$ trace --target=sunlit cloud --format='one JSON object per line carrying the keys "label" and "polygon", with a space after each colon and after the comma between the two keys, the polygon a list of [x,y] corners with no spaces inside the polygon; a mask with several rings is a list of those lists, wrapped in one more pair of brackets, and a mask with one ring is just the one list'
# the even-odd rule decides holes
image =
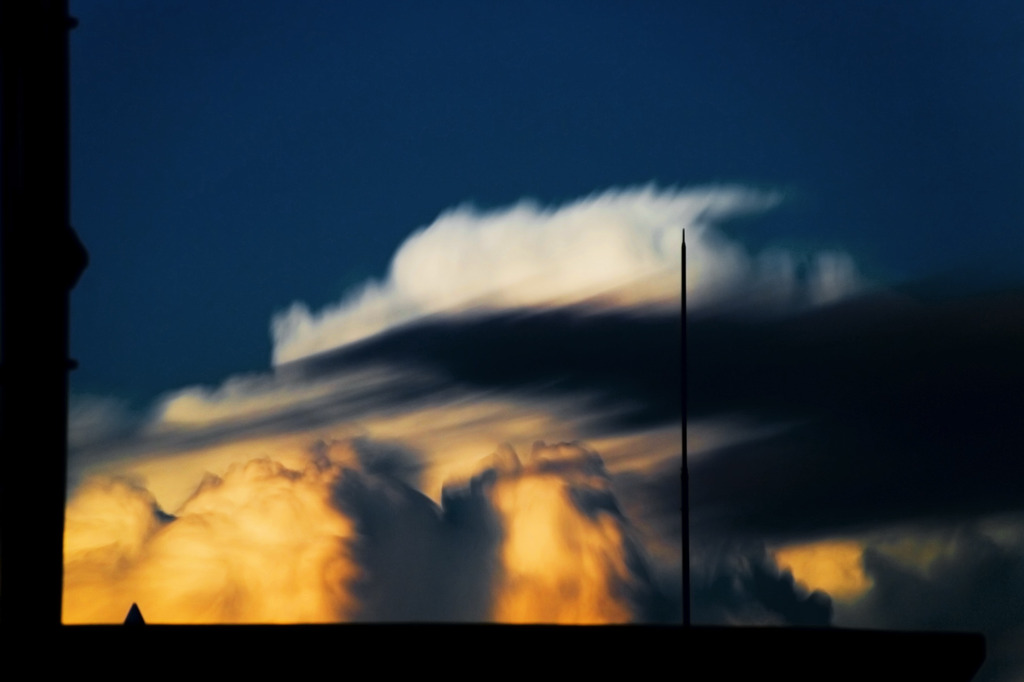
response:
{"label": "sunlit cloud", "polygon": [[608,192],[549,209],[527,201],[502,210],[482,211],[467,205],[444,213],[431,224],[414,233],[399,247],[383,280],[368,282],[339,302],[314,313],[301,301],[273,318],[274,364],[281,364],[353,342],[433,313],[449,315],[485,310],[549,307],[586,303],[603,309],[656,306],[678,309],[681,277],[681,241],[686,230],[688,267],[686,287],[689,306],[696,309],[738,299],[740,292],[756,296],[746,304],[774,303],[783,306],[832,302],[859,289],[862,284],[851,258],[843,253],[798,254],[778,249],[754,255],[716,230],[715,223],[741,215],[766,211],[781,202],[779,193],[729,186],[679,190],[634,189]]}
{"label": "sunlit cloud", "polygon": [[[278,413],[285,407],[309,403],[329,395],[336,395],[342,388],[331,382],[309,382],[302,384],[283,384],[275,381],[271,375],[254,375],[250,376],[231,377],[215,389],[193,387],[172,392],[160,399],[148,428],[155,431],[207,427],[217,424],[240,420],[251,420]],[[366,375],[358,377],[364,387],[370,382]]]}
{"label": "sunlit cloud", "polygon": [[[223,476],[207,475],[173,516],[163,513],[144,486],[121,479],[92,479],[80,487],[69,504],[65,548],[64,622],[120,622],[132,603],[138,603],[148,623],[275,622],[329,622],[353,620],[403,620],[434,621],[471,618],[509,622],[601,623],[646,620],[661,593],[628,520],[621,514],[600,456],[578,444],[536,445],[524,462],[506,445],[495,456],[478,459],[477,472],[468,482],[447,487],[438,506],[401,480],[402,459],[373,444],[349,441],[309,447],[304,461],[293,459],[293,468],[264,457],[231,466]],[[395,604],[394,594],[408,594],[408,604]]]}
{"label": "sunlit cloud", "polygon": [[499,516],[504,533],[502,548],[503,578],[495,609],[495,619],[502,622],[588,623],[630,622],[636,609],[629,596],[647,586],[635,584],[642,579],[630,562],[639,562],[638,550],[631,544],[628,527],[615,504],[600,458],[578,445],[547,446],[535,445],[527,462],[522,463],[511,449],[505,449],[492,471],[498,473],[488,495]]}
{"label": "sunlit cloud", "polygon": [[863,545],[854,540],[831,539],[812,543],[785,546],[774,550],[772,554],[779,567],[792,573],[794,579],[810,590],[820,590],[827,593],[834,599],[848,601],[857,599],[871,588],[871,581],[865,574],[863,564]]}
{"label": "sunlit cloud", "polygon": [[173,520],[162,520],[147,491],[114,482],[90,482],[69,503],[65,545],[64,622],[120,622],[133,602],[138,603],[148,621],[169,623],[296,622],[332,622],[342,619],[350,606],[346,585],[357,572],[348,555],[347,542],[352,534],[352,523],[329,505],[330,482],[338,471],[326,463],[311,462],[300,472],[263,458],[230,468],[224,477],[206,477]]}
{"label": "sunlit cloud", "polygon": [[[255,402],[243,394],[237,401],[217,390],[185,392],[168,397],[143,430],[130,439],[111,443],[106,451],[85,456],[72,452],[71,468],[77,479],[91,474],[125,475],[145,480],[163,508],[174,511],[191,493],[195,483],[207,470],[221,475],[234,462],[244,462],[255,456],[270,457],[291,467],[304,456],[310,442],[345,441],[356,438],[401,442],[416,453],[421,466],[418,489],[437,502],[444,482],[468,480],[476,471],[476,460],[496,442],[506,442],[523,451],[535,440],[586,440],[606,455],[610,471],[650,470],[668,461],[679,461],[681,433],[678,424],[608,431],[598,428],[616,416],[589,405],[580,397],[542,397],[505,392],[444,389],[407,404],[383,404],[364,396],[387,388],[390,384],[360,383],[361,373],[340,375],[331,384],[344,389],[310,401],[286,386],[279,394],[264,386]],[[276,403],[277,409],[266,413],[266,405]],[[164,422],[163,415],[170,413],[174,417]]]}

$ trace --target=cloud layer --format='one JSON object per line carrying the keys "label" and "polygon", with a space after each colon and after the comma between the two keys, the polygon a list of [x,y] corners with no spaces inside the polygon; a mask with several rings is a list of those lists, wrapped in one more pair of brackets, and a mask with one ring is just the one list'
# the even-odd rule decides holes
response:
{"label": "cloud layer", "polygon": [[869,627],[887,629],[930,629],[984,632],[986,636],[986,662],[976,678],[979,682],[1006,682],[1019,679],[1024,666],[1024,544],[1024,527],[1020,516],[913,529],[867,539],[862,561],[865,572],[874,586],[861,600],[837,604],[836,623],[849,627]]}
{"label": "cloud layer", "polygon": [[[691,502],[695,532],[702,538],[730,538],[733,546],[756,548],[727,554],[729,561],[697,556],[694,575],[708,575],[704,618],[748,623],[780,618],[780,608],[764,610],[764,588],[778,585],[791,568],[797,589],[829,591],[833,623],[846,627],[923,630],[946,629],[984,632],[989,654],[978,680],[1017,680],[1024,668],[1020,578],[1024,565],[1020,518],[1024,508],[1021,453],[1024,368],[1024,290],[1013,288],[953,294],[932,284],[869,294],[784,316],[729,314],[698,316],[689,321],[688,419],[745,424],[746,438],[719,438],[690,462]],[[763,554],[764,543],[777,547],[772,558]],[[695,585],[695,608],[701,596]]]}
{"label": "cloud layer", "polygon": [[692,464],[694,514],[726,531],[772,537],[817,537],[826,533],[915,520],[981,517],[1024,509],[1024,496],[1016,483],[1024,474],[1024,464],[1018,455],[1024,434],[1018,415],[1024,410],[1024,366],[1019,349],[1024,347],[1024,294],[1019,290],[956,298],[943,296],[930,300],[892,294],[871,295],[787,318],[721,318],[691,321],[689,328],[689,418],[713,417],[725,413],[742,415],[753,422],[780,425],[779,431],[721,448]]}
{"label": "cloud layer", "polygon": [[405,482],[415,466],[393,446],[352,441],[312,444],[301,470],[265,458],[231,467],[223,477],[208,476],[173,517],[160,511],[151,495],[139,485],[116,479],[94,479],[81,487],[69,505],[65,550],[65,622],[120,622],[133,602],[138,603],[147,621],[191,623],[496,620],[502,622],[587,623],[643,621],[667,610],[656,603],[664,598],[649,569],[649,560],[619,509],[600,456],[577,444],[536,445],[524,461],[507,445],[485,460],[469,482],[447,488],[439,507]]}

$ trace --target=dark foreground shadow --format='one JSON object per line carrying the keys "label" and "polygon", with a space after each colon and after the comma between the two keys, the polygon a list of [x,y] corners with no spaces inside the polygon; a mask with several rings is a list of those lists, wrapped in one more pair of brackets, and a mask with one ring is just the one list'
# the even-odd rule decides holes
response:
{"label": "dark foreground shadow", "polygon": [[892,632],[833,629],[623,626],[572,627],[484,625],[313,625],[291,626],[150,626],[142,627],[104,626],[69,626],[50,631],[58,651],[87,669],[90,661],[107,664],[126,655],[164,672],[180,666],[182,673],[221,670],[235,675],[263,673],[271,658],[280,663],[320,660],[337,671],[356,664],[370,674],[390,676],[397,673],[461,678],[490,676],[571,674],[574,679],[629,674],[634,678],[740,680],[778,676],[788,681],[839,680],[966,682],[977,672],[985,658],[985,640],[980,634]]}

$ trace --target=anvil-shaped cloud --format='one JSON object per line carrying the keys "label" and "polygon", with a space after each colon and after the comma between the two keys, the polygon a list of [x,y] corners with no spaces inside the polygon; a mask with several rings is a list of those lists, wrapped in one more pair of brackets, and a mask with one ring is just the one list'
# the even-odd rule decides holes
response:
{"label": "anvil-shaped cloud", "polygon": [[[681,240],[687,236],[687,295],[691,313],[788,313],[813,309],[855,294],[864,286],[849,257],[838,253],[750,252],[718,230],[718,222],[771,208],[781,196],[734,186],[681,191],[642,189],[608,192],[552,209],[526,203],[498,212],[456,209],[410,237],[397,251],[388,275],[315,315],[300,303],[274,319],[274,369],[228,379],[219,387],[188,387],[163,396],[140,421],[110,400],[73,400],[71,480],[79,485],[68,509],[66,615],[69,620],[117,619],[136,600],[150,621],[498,620],[544,622],[678,621],[681,617],[680,430],[680,338]],[[699,432],[705,453],[738,437],[716,413]],[[533,456],[522,461],[509,449],[481,470],[477,460],[499,441],[526,452],[536,440],[583,445],[532,448]],[[112,476],[120,483],[96,483],[93,475]],[[738,440],[764,435],[757,425]]]}

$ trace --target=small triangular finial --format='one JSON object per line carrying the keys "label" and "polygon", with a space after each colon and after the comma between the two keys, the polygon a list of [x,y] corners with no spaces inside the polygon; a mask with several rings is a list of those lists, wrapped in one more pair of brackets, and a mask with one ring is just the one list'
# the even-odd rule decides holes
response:
{"label": "small triangular finial", "polygon": [[145,625],[145,622],[139,608],[136,603],[133,603],[128,613],[124,622],[124,625]]}

